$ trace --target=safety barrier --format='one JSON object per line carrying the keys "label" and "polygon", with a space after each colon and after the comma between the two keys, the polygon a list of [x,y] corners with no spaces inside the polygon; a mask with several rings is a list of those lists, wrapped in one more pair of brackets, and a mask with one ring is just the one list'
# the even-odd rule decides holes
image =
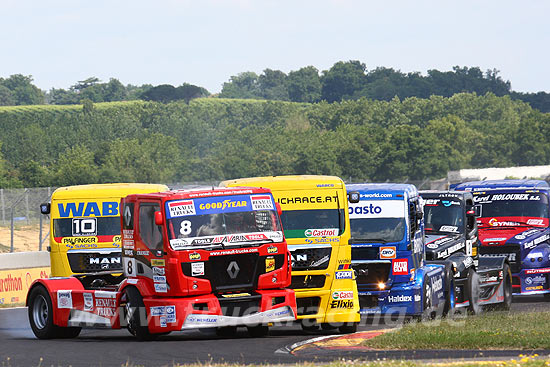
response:
{"label": "safety barrier", "polygon": [[27,292],[33,281],[39,278],[49,277],[50,271],[50,257],[48,252],[43,251],[41,252],[32,252],[10,253],[0,254],[0,305],[22,305],[25,301]]}

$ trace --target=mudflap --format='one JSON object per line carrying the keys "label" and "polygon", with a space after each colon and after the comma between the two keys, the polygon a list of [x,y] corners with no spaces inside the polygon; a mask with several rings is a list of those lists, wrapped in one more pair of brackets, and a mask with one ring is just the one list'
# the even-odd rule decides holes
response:
{"label": "mudflap", "polygon": [[492,305],[504,302],[504,278],[503,269],[506,262],[506,256],[492,257],[494,256],[489,257],[479,256],[479,263],[477,271],[480,278],[480,296],[479,300],[481,305]]}

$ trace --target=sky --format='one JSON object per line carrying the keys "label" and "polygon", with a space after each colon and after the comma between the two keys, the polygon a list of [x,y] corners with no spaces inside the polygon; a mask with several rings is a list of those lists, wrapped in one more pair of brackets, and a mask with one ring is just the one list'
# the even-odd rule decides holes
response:
{"label": "sky", "polygon": [[314,0],[0,0],[0,78],[15,74],[32,75],[35,85],[44,90],[55,88],[67,89],[78,81],[94,76],[105,82],[114,77],[125,84],[170,84],[178,86],[184,83],[196,84],[216,94],[231,77],[245,71],[260,73],[267,68],[288,72],[312,65],[320,71],[327,70],[338,61],[358,60],[366,64],[368,71],[380,67],[390,67],[403,72],[426,72],[431,69],[449,71],[455,65],[499,70],[502,78],[512,83],[512,90],[520,92],[550,91],[550,1],[544,0]]}

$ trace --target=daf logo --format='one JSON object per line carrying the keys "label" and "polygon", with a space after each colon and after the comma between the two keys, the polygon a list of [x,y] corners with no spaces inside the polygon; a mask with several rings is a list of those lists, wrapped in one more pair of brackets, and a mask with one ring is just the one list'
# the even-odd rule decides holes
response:
{"label": "daf logo", "polygon": [[236,261],[232,261],[229,265],[227,269],[227,272],[231,279],[235,279],[236,278],[238,274],[240,269]]}

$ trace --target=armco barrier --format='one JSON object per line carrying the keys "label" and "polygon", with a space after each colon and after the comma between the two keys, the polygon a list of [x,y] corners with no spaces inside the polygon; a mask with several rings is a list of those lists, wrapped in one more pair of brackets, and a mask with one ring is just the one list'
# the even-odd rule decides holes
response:
{"label": "armco barrier", "polygon": [[50,254],[44,251],[42,252],[29,252],[0,254],[0,305],[19,305],[25,302],[27,291],[34,280],[40,278],[49,276],[50,270]]}

